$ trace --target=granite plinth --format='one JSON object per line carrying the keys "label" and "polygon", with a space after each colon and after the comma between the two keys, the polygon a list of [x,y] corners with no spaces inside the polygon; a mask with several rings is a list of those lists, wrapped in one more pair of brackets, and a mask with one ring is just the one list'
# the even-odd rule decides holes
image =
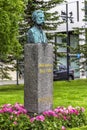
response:
{"label": "granite plinth", "polygon": [[26,44],[25,47],[25,53],[24,57],[25,57],[24,81],[24,105],[26,109],[27,109],[29,113],[38,113],[36,114],[42,113],[42,112],[47,110],[52,109],[53,91],[53,46],[50,44]]}

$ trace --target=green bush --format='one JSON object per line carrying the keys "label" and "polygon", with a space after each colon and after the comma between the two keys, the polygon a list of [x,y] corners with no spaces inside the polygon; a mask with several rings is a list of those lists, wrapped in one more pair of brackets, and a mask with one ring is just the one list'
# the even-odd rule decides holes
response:
{"label": "green bush", "polygon": [[9,104],[6,104],[2,106],[1,105],[0,112],[0,130],[66,130],[66,128],[70,128],[83,126],[86,125],[86,118],[84,112],[84,108],[79,107],[73,108],[72,106],[66,107],[68,108],[60,107],[59,107],[53,110],[49,110],[44,112],[40,115],[38,115],[34,117],[30,118],[28,115],[26,110],[23,105],[17,103],[13,105]]}

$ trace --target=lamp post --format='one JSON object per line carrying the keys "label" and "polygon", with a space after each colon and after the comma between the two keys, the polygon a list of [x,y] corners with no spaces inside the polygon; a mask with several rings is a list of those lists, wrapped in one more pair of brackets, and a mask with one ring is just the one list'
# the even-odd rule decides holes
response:
{"label": "lamp post", "polygon": [[18,64],[19,66],[18,62],[18,58],[16,61],[16,82],[17,80],[16,84],[19,85],[18,75],[19,73]]}
{"label": "lamp post", "polygon": [[68,4],[66,4],[66,12],[62,11],[61,12],[61,16],[64,22],[65,20],[66,24],[66,30],[67,38],[66,36],[67,48],[67,80],[69,80],[69,72],[70,58],[69,54],[70,52],[70,43],[69,36],[68,25],[69,19],[71,24],[72,22],[73,24],[73,16],[72,18],[73,13],[71,12],[70,11],[68,16]]}

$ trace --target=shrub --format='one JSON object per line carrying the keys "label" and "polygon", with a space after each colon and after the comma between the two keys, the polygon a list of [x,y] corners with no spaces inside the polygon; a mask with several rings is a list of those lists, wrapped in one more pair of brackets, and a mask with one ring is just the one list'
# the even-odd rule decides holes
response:
{"label": "shrub", "polygon": [[86,118],[84,112],[84,108],[79,107],[73,108],[72,106],[66,107],[68,108],[62,107],[57,107],[57,108],[53,110],[49,110],[44,112],[40,115],[38,115],[34,117],[30,118],[28,115],[26,110],[23,105],[17,103],[13,105],[9,104],[6,104],[2,106],[1,105],[0,112],[0,130],[31,130],[66,130],[66,128],[70,128],[77,127],[81,126],[86,125]]}
{"label": "shrub", "polygon": [[29,130],[30,126],[30,120],[28,114],[27,116],[27,112],[21,104],[16,103],[15,105],[7,104],[3,105],[0,110],[0,130],[23,130],[21,129],[25,130]]}

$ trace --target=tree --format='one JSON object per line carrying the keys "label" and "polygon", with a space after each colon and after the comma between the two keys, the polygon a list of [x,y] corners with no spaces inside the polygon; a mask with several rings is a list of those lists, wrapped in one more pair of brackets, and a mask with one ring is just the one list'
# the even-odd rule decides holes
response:
{"label": "tree", "polygon": [[24,9],[25,7],[24,0],[1,0],[0,3],[0,79],[1,77],[5,78],[3,77],[8,77],[8,75],[7,70],[11,68],[4,66],[2,69],[3,63],[2,63],[4,60],[5,64],[9,62],[13,60],[19,57],[22,50],[22,47],[20,43],[19,42],[19,22],[23,20]]}
{"label": "tree", "polygon": [[15,56],[17,56],[21,49],[21,44],[20,46],[18,38],[19,34],[19,25],[18,25],[20,20],[22,20],[23,12],[24,8],[24,4],[23,0],[7,0],[9,1],[5,0],[1,0],[0,3],[0,57],[3,56],[7,56],[7,54],[17,55]]}
{"label": "tree", "polygon": [[[62,2],[64,1],[62,0],[51,0],[47,1],[39,0],[28,0],[28,2],[26,6],[25,13],[25,23],[27,24],[21,24],[22,29],[20,29],[21,35],[22,33],[20,40],[22,44],[25,43],[23,44],[27,43],[26,35],[25,34],[24,36],[24,31],[25,33],[26,34],[27,32],[27,31],[29,28],[30,27],[33,25],[33,21],[32,20],[31,15],[34,10],[39,9],[43,10],[45,12],[45,16],[46,22],[44,27],[43,27],[45,30],[47,34],[48,42],[48,43],[52,43],[54,46],[54,51],[55,57],[54,64],[58,64],[55,62],[57,61],[57,57],[60,56],[60,55],[57,50],[59,46],[59,45],[56,40],[53,39],[60,34],[57,33],[58,25],[61,24],[58,20],[59,20],[59,16],[58,12],[54,11],[56,12],[49,11],[51,10],[55,7]],[[24,30],[23,29],[24,27]]]}

